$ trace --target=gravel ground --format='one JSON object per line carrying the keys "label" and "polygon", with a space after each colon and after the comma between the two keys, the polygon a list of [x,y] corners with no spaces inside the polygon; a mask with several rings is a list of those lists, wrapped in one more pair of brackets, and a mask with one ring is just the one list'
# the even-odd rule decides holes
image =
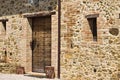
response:
{"label": "gravel ground", "polygon": [[10,74],[0,74],[0,80],[60,80],[58,79],[51,79],[39,78],[26,76],[22,75]]}

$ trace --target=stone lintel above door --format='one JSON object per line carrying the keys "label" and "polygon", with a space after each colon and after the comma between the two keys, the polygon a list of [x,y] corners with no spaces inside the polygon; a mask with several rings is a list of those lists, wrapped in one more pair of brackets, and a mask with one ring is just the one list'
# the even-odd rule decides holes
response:
{"label": "stone lintel above door", "polygon": [[39,17],[44,16],[48,16],[53,15],[57,12],[53,11],[39,11],[41,12],[28,13],[23,14],[23,17],[28,18]]}

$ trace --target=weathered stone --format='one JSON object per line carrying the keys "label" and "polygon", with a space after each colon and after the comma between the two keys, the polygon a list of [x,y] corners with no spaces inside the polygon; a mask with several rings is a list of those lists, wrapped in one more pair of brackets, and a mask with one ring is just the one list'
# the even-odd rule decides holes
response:
{"label": "weathered stone", "polygon": [[112,78],[109,80],[120,80],[117,78]]}
{"label": "weathered stone", "polygon": [[120,73],[117,74],[118,78],[120,78]]}
{"label": "weathered stone", "polygon": [[117,36],[119,33],[119,29],[117,28],[110,28],[109,31],[109,33],[115,36]]}
{"label": "weathered stone", "polygon": [[15,64],[5,63],[0,63],[0,73],[8,73],[10,74],[13,73],[11,74],[16,73],[16,65]]}
{"label": "weathered stone", "polygon": [[[60,68],[61,70],[61,80],[118,80],[120,74],[115,72],[120,71],[120,67],[118,63],[119,63],[120,56],[119,54],[120,50],[119,43],[120,45],[119,36],[120,38],[119,31],[120,27],[119,26],[119,21],[120,20],[115,17],[120,8],[119,4],[119,0],[62,0],[61,3],[61,36],[61,58],[60,56],[61,64]],[[0,6],[1,10],[0,13],[1,19],[8,19],[7,25],[6,29],[6,35],[0,34],[0,53],[4,51],[2,47],[6,47],[7,53],[7,61],[10,63],[15,63],[24,66],[26,71],[31,71],[32,66],[32,62],[31,55],[32,57],[32,52],[30,48],[30,43],[32,39],[32,27],[29,25],[32,25],[32,20],[25,18],[23,18],[23,14],[26,13],[32,14],[32,15],[37,13],[35,12],[45,11],[50,12],[47,10],[53,10],[57,13],[58,9],[55,8],[59,7],[57,5],[57,0],[39,0],[40,2],[38,7],[31,5],[27,3],[27,0],[16,0],[18,1],[12,0],[0,0],[1,4]],[[52,55],[52,66],[55,66],[55,73],[57,73],[57,64],[58,58],[57,60],[58,54],[57,56],[58,50],[58,19],[57,14],[53,15],[52,16],[52,20],[51,22],[53,23],[51,28],[53,32],[52,31],[51,37],[52,35],[52,51],[51,49]],[[89,25],[86,18],[84,16],[89,14],[99,14],[99,17],[97,19],[97,24],[98,41],[94,42],[93,39]],[[1,64],[0,67],[0,72],[9,73],[13,73],[14,71],[14,67],[16,66],[9,66],[13,64],[11,64],[5,63],[7,64]],[[5,30],[1,29],[3,27],[1,23],[0,25],[0,33],[5,32]],[[114,28],[111,28],[111,26],[118,26],[118,27]],[[49,42],[47,39],[48,43],[45,44],[49,44]]]}
{"label": "weathered stone", "polygon": [[[74,53],[72,55],[78,58],[78,60],[67,59],[68,61],[70,60],[70,62],[74,62],[73,67],[77,65],[78,67],[77,69],[71,69],[69,74],[64,74],[64,71],[62,71],[62,76],[67,75],[65,78],[63,76],[63,79],[68,79],[70,80],[72,79],[68,76],[70,75],[76,70],[76,75],[80,73],[83,74],[81,77],[82,80],[105,80],[114,79],[118,79],[117,77],[111,78],[111,75],[115,73],[118,69],[118,66],[116,69],[116,67],[118,64],[118,58],[119,56],[117,55],[120,49],[118,47],[114,47],[119,43],[119,39],[114,37],[115,36],[118,36],[119,38],[119,26],[117,23],[119,22],[115,22],[116,18],[112,16],[114,16],[116,15],[114,11],[118,11],[118,8],[114,6],[114,4],[118,4],[118,1],[116,0],[112,1],[106,0],[91,0],[94,2],[92,2],[89,0],[77,1],[79,0],[72,1],[74,0],[71,0],[67,1],[62,1],[62,10],[60,11],[63,11],[61,17],[62,20],[65,20],[64,19],[69,21],[68,23],[64,22],[62,22],[63,25],[61,26],[65,26],[67,27],[66,30],[69,30],[71,27],[72,25],[72,30],[71,34],[73,34],[73,37],[64,39],[64,41],[67,41],[67,39],[72,40],[73,45],[70,46],[72,46],[72,50],[68,52]],[[88,24],[86,18],[85,20],[85,15],[89,15],[87,14],[97,14],[101,15],[97,18],[97,27],[98,33],[97,31],[99,38],[98,36],[98,41],[95,43],[92,38],[93,38]],[[110,31],[109,30],[110,26],[118,26],[115,31],[110,33]],[[75,47],[76,45],[79,51],[74,51],[75,49]],[[75,19],[75,24],[73,23],[72,24],[72,20],[73,18]],[[99,72],[100,73],[99,77],[95,75]],[[65,65],[61,65],[63,66],[71,64],[67,62]],[[77,13],[77,9],[79,9],[80,13]],[[60,33],[63,35],[67,34],[68,32],[66,33]],[[62,59],[66,58],[64,54]],[[76,17],[73,17],[74,16],[75,13]],[[109,35],[109,33],[112,34],[112,35]],[[65,48],[64,46],[61,48]],[[78,57],[75,55],[79,55]],[[74,10],[70,9],[73,8]],[[66,43],[70,44],[69,42]],[[64,36],[61,37],[64,38]],[[80,38],[79,40],[77,39]],[[112,62],[115,61],[114,63]],[[66,67],[62,68],[63,69]],[[67,4],[67,8],[66,6]],[[114,36],[112,36],[113,34]],[[67,47],[66,49],[68,49]],[[110,71],[109,69],[110,67]],[[71,23],[70,21],[71,20]]]}

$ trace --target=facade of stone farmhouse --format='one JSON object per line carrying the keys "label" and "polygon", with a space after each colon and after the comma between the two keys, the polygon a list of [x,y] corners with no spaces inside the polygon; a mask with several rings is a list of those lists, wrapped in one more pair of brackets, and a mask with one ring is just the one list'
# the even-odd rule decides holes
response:
{"label": "facade of stone farmhouse", "polygon": [[34,72],[41,73],[45,73],[45,66],[53,66],[55,69],[55,77],[64,80],[120,80],[120,32],[119,34],[120,28],[120,0],[60,0],[21,0],[0,0],[0,57],[0,73],[15,73],[16,66],[21,66],[25,68],[25,73]]}

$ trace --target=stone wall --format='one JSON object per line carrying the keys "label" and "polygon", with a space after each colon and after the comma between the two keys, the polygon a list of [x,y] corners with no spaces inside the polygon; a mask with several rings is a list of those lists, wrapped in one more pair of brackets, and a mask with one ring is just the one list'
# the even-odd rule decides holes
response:
{"label": "stone wall", "polygon": [[16,64],[4,63],[0,63],[0,72],[6,74],[15,74],[16,72]]}
{"label": "stone wall", "polygon": [[[25,71],[28,72],[32,71],[32,51],[30,45],[31,40],[32,42],[32,34],[31,23],[32,23],[30,19],[24,18],[23,15],[25,13],[31,13],[43,11],[47,11],[57,10],[57,5],[57,0],[39,0],[39,5],[32,5],[28,3],[28,0],[11,0],[3,1],[5,0],[0,0],[1,5],[0,6],[0,19],[8,19],[8,21],[6,23],[6,31],[2,23],[1,21],[0,24],[0,59],[1,59],[6,55],[4,55],[6,50],[7,56],[6,60],[6,64],[5,67],[9,62],[12,66],[12,64],[15,64],[15,66],[21,66],[25,67]],[[56,14],[52,16],[52,46],[52,66],[56,67],[55,68],[56,78],[57,76],[57,43],[57,23],[57,11],[56,12]],[[0,70],[4,67],[4,65],[0,64],[2,67],[0,67]],[[4,71],[0,71],[1,72],[4,72],[5,70]],[[53,20],[54,20],[56,21],[53,22]],[[16,68],[14,67],[13,67],[14,69]],[[56,34],[53,34],[54,33],[56,33]]]}
{"label": "stone wall", "polygon": [[[6,59],[4,60],[7,60],[3,62],[6,62],[8,65],[8,63],[13,64],[15,64],[15,66],[27,66],[25,65],[26,59],[26,48],[27,50],[26,43],[27,36],[26,33],[26,27],[27,23],[25,26],[26,20],[27,19],[25,19],[21,16],[17,15],[14,15],[10,16],[4,16],[0,18],[7,18],[8,20],[6,23],[6,28],[5,30],[5,25],[4,27],[1,21],[0,23],[1,23],[0,27],[1,27],[0,33],[1,31],[1,36],[0,34],[1,40],[2,40],[0,46],[1,44],[1,50],[0,50],[1,52],[0,55],[1,53],[0,57],[6,57]],[[6,56],[5,55],[6,52]]]}
{"label": "stone wall", "polygon": [[[61,13],[62,11],[61,20],[62,18],[61,23],[61,76],[62,80],[119,80],[120,78],[120,36],[119,32],[120,28],[120,21],[118,13],[120,12],[120,1],[118,0],[62,0],[61,6],[62,4]],[[88,23],[87,18],[85,18],[86,15],[90,15],[88,14],[99,14],[99,17],[97,17],[97,35],[98,33],[97,39],[99,40],[95,41],[93,40],[92,31],[91,33],[90,27]]]}
{"label": "stone wall", "polygon": [[[120,77],[120,39],[120,32],[119,34],[120,28],[120,19],[118,19],[118,13],[120,13],[120,1],[118,0],[62,0],[61,13],[61,67],[61,80],[118,80]],[[57,1],[55,0],[40,0],[39,5],[40,6],[34,6],[27,3],[27,0],[10,0],[4,1],[6,0],[0,0],[1,5],[0,6],[1,9],[0,14],[0,19],[4,18],[8,18],[9,21],[6,24],[6,31],[4,28],[2,23],[0,21],[0,53],[1,55],[5,53],[5,49],[7,52],[7,62],[12,64],[24,66],[26,71],[31,71],[32,61],[32,52],[30,46],[30,42],[32,38],[31,22],[26,18],[25,18],[21,15],[24,13],[36,12],[40,11],[57,10]],[[57,13],[55,13],[57,14],[52,16],[52,54],[52,66],[55,66],[55,71],[57,76],[57,46],[58,48],[57,42],[58,38],[57,37],[57,26],[57,17],[58,19]],[[94,41],[93,38],[88,21],[85,17],[85,16],[91,14],[99,14],[99,17],[97,17],[97,32],[98,36],[97,37],[98,41]]]}

